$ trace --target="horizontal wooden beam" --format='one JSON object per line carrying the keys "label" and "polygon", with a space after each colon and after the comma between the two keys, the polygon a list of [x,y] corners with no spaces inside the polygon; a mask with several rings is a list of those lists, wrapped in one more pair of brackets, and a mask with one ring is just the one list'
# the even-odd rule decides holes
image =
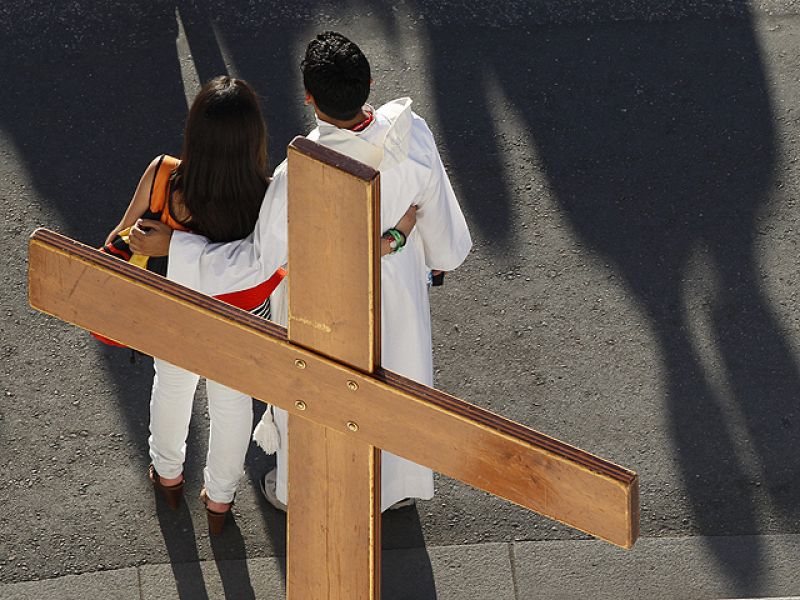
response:
{"label": "horizontal wooden beam", "polygon": [[283,328],[128,264],[51,231],[38,230],[31,236],[29,258],[29,297],[31,306],[68,322],[93,331],[274,404],[292,413],[399,455],[617,545],[630,548],[640,532],[637,474],[569,445],[449,395],[385,371],[365,374],[290,343]]}

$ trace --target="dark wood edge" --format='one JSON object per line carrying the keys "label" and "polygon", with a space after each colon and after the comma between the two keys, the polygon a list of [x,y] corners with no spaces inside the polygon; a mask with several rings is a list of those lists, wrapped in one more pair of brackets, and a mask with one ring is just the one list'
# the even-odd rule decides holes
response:
{"label": "dark wood edge", "polygon": [[381,196],[380,173],[372,184],[373,193],[372,214],[371,266],[372,272],[372,308],[375,322],[379,326],[373,326],[373,352],[374,360],[370,370],[372,373],[382,362],[382,329],[381,325],[383,317],[381,310],[382,306],[381,263],[382,259],[381,254]]}
{"label": "dark wood edge", "polygon": [[365,181],[371,181],[379,176],[379,172],[371,167],[350,157],[312,141],[302,136],[297,136],[289,143],[289,149],[296,151],[315,160],[338,169],[350,175]]}
{"label": "dark wood edge", "polygon": [[[556,456],[575,462],[596,473],[606,476],[627,486],[638,485],[637,475],[633,472],[484,409],[379,367],[373,374],[361,374],[364,377],[408,393],[441,408],[492,429],[541,448]],[[30,237],[31,244],[38,242],[125,277],[148,285],[157,290],[193,304],[259,332],[282,341],[288,341],[286,329],[247,312],[199,293],[52,231],[40,227]],[[338,362],[307,349],[321,360],[338,364]]]}
{"label": "dark wood edge", "polygon": [[638,476],[635,476],[630,486],[631,489],[629,499],[630,505],[629,509],[630,513],[631,526],[629,544],[623,547],[628,549],[632,547],[640,536],[640,493]]}
{"label": "dark wood edge", "polygon": [[156,274],[136,266],[48,229],[38,228],[30,235],[30,243],[38,242],[69,254],[89,263],[99,266],[126,277],[146,284],[160,291],[204,308],[283,341],[288,339],[286,328],[282,327],[255,315],[211,297],[192,290]]}
{"label": "dark wood edge", "polygon": [[430,403],[462,416],[497,431],[545,449],[553,454],[578,463],[590,470],[607,476],[628,485],[632,484],[637,478],[636,473],[577,448],[498,415],[487,410],[426,386],[390,371],[379,368],[370,376],[381,382],[426,400]]}

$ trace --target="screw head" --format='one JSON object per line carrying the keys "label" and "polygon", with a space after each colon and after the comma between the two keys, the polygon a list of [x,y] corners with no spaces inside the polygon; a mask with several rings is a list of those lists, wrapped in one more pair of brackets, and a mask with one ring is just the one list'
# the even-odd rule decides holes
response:
{"label": "screw head", "polygon": [[359,428],[358,424],[356,422],[352,421],[348,421],[347,424],[348,429],[353,432],[357,432]]}
{"label": "screw head", "polygon": [[300,359],[296,359],[294,362],[295,366],[300,369],[304,369],[306,368],[306,364],[304,360]]}
{"label": "screw head", "polygon": [[358,382],[356,382],[352,380],[348,380],[347,385],[348,388],[353,391],[357,391],[359,387],[357,383]]}
{"label": "screw head", "polygon": [[295,404],[295,406],[298,410],[302,411],[306,410],[306,404],[304,401],[300,400],[296,400],[294,404]]}

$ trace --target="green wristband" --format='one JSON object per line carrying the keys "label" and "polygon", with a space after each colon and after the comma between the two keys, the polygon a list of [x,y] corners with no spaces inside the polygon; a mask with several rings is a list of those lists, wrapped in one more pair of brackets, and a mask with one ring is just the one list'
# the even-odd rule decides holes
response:
{"label": "green wristband", "polygon": [[387,234],[393,238],[394,244],[392,247],[392,253],[399,252],[404,247],[406,242],[406,238],[404,234],[398,230],[394,228],[387,229],[385,236]]}

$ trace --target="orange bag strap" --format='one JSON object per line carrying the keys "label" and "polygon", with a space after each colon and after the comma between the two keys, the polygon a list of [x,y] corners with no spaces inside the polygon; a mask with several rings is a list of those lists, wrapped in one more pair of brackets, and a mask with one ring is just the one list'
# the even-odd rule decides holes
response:
{"label": "orange bag strap", "polygon": [[186,230],[186,227],[173,219],[169,212],[169,207],[168,198],[170,191],[170,179],[175,169],[179,166],[181,161],[174,157],[164,154],[161,158],[157,167],[156,173],[152,183],[149,202],[149,207],[152,212],[161,214],[161,221],[168,225],[173,229]]}

